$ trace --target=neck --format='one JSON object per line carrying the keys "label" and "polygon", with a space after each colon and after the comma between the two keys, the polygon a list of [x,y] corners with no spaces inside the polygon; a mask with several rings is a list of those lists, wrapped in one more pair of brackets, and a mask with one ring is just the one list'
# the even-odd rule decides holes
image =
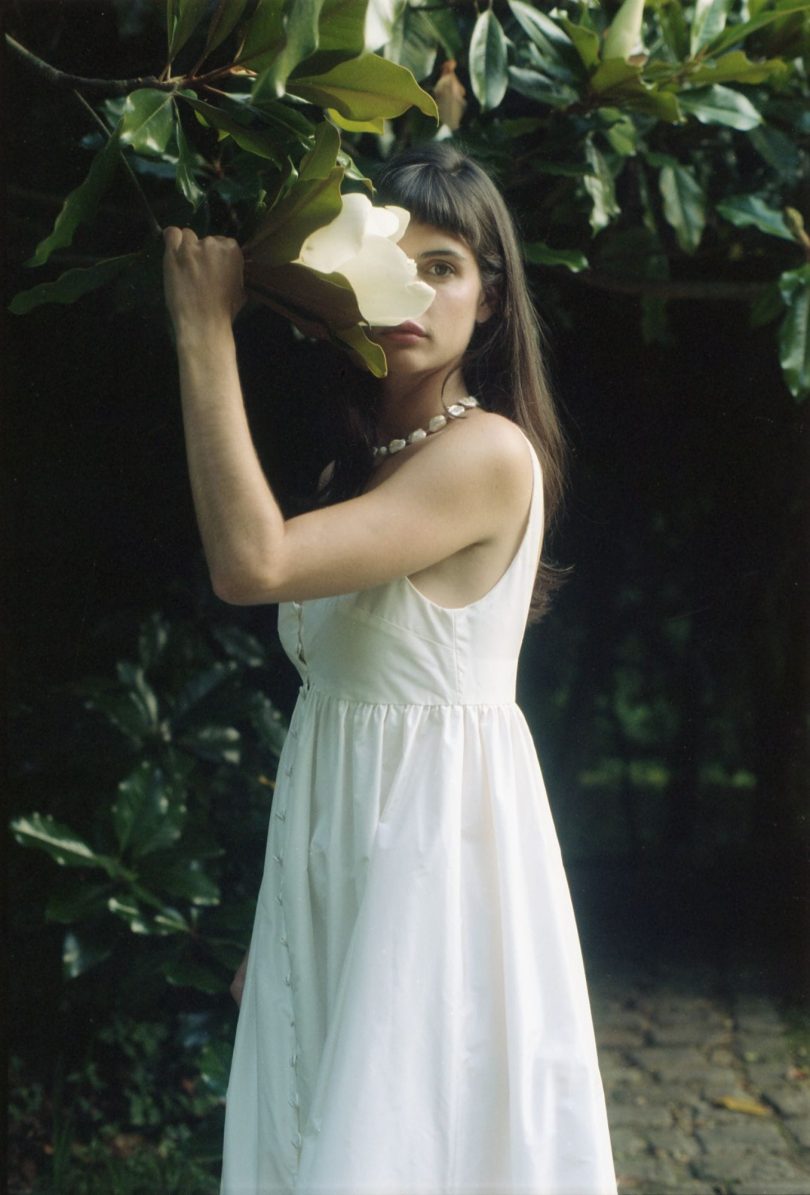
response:
{"label": "neck", "polygon": [[428,423],[431,418],[441,412],[444,406],[448,406],[469,393],[460,370],[456,369],[451,375],[445,372],[417,376],[388,376],[383,380],[378,408],[377,424],[380,441],[384,441],[397,436],[407,436],[409,432]]}

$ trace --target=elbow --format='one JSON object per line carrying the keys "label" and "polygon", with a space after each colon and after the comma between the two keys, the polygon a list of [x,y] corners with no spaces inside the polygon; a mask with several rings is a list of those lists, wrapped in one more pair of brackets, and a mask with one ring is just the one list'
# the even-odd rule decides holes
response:
{"label": "elbow", "polygon": [[232,572],[211,572],[212,588],[217,598],[228,604],[238,606],[246,606],[272,603],[278,601],[277,588],[273,578],[265,575],[251,574],[239,574]]}

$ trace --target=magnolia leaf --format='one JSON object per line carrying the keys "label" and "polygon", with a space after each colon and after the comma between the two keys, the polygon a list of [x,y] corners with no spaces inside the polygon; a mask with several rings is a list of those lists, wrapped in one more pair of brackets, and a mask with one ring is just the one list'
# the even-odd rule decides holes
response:
{"label": "magnolia leaf", "polygon": [[583,186],[592,200],[592,209],[590,217],[590,224],[594,234],[609,224],[611,219],[621,212],[616,200],[614,180],[604,157],[594,144],[592,136],[590,134],[586,140],[585,150],[587,162],[591,172],[583,177]]}
{"label": "magnolia leaf", "polygon": [[106,871],[111,877],[120,874],[121,870],[116,860],[96,853],[88,843],[68,827],[58,822],[49,815],[34,813],[29,816],[22,816],[11,820],[11,828],[15,838],[21,845],[37,847],[47,852],[60,866],[96,868]]}
{"label": "magnolia leaf", "polygon": [[566,107],[579,100],[579,94],[571,87],[549,79],[537,71],[525,68],[510,66],[508,72],[510,85],[515,91],[529,99],[554,107]]}
{"label": "magnolia leaf", "polygon": [[718,213],[737,227],[753,226],[768,235],[790,241],[794,239],[785,223],[783,213],[779,210],[768,207],[764,200],[755,194],[745,196],[731,197],[716,204],[716,209]]}
{"label": "magnolia leaf", "polygon": [[395,118],[414,105],[425,114],[438,120],[438,110],[432,97],[420,87],[409,71],[374,54],[364,54],[357,58],[338,64],[330,70],[313,77],[294,74],[287,82],[287,92],[318,106],[336,109],[343,117],[357,121],[366,121]]}
{"label": "magnolia leaf", "polygon": [[637,86],[641,79],[641,67],[619,58],[611,58],[601,63],[590,79],[590,87],[592,91],[599,93],[630,86],[634,84]]}
{"label": "magnolia leaf", "polygon": [[370,50],[377,50],[386,45],[390,42],[403,15],[407,6],[407,0],[369,0],[365,25],[365,49]]}
{"label": "magnolia leaf", "polygon": [[236,728],[223,726],[204,726],[184,735],[181,741],[181,745],[198,757],[213,762],[237,766],[241,759],[241,734]]}
{"label": "magnolia leaf", "polygon": [[144,935],[151,935],[154,931],[152,926],[134,898],[128,896],[123,898],[111,897],[107,903],[108,910],[114,915],[125,921],[133,933]]}
{"label": "magnolia leaf", "polygon": [[218,0],[217,6],[211,18],[207,33],[203,56],[205,58],[227,38],[239,21],[247,5],[247,0]]}
{"label": "magnolia leaf", "polygon": [[384,351],[380,345],[370,339],[361,325],[348,328],[342,329],[334,334],[334,339],[348,351],[348,355],[359,365],[367,369],[374,376],[380,378],[387,375],[387,362]]}
{"label": "magnolia leaf", "polygon": [[167,8],[168,12],[167,28],[168,40],[168,56],[170,63],[186,43],[205,14],[208,8],[208,0],[168,0]]}
{"label": "magnolia leaf", "polygon": [[368,0],[324,0],[321,9],[318,26],[318,53],[340,53],[350,59],[362,54],[366,48],[365,31]]}
{"label": "magnolia leaf", "polygon": [[491,110],[499,105],[507,89],[508,84],[506,39],[502,26],[491,8],[486,8],[476,19],[469,46],[469,70],[472,89],[483,111]]}
{"label": "magnolia leaf", "polygon": [[777,281],[764,286],[762,292],[752,301],[749,313],[749,325],[752,329],[767,325],[784,312],[784,306]]}
{"label": "magnolia leaf", "polygon": [[44,264],[54,250],[70,245],[77,227],[82,223],[90,223],[95,216],[101,197],[111,183],[120,159],[119,134],[117,130],[109,138],[94,157],[87,175],[83,182],[67,196],[56,219],[51,233],[37,245],[34,255],[25,264],[32,267]]}
{"label": "magnolia leaf", "polygon": [[588,268],[588,261],[586,255],[578,250],[562,250],[553,248],[542,242],[532,242],[524,246],[524,255],[530,263],[551,266],[563,266],[575,273]]}
{"label": "magnolia leaf", "polygon": [[698,121],[705,124],[720,124],[742,131],[750,130],[763,123],[762,115],[746,96],[736,90],[719,85],[703,89],[680,91],[678,98],[680,106],[684,111],[695,116]]}
{"label": "magnolia leaf", "polygon": [[728,1110],[761,1117],[770,1117],[774,1115],[773,1109],[763,1104],[759,1101],[751,1097],[742,1097],[731,1095],[722,1095],[712,1100],[713,1104]]}
{"label": "magnolia leaf", "polygon": [[188,142],[182,126],[179,114],[175,107],[174,111],[175,129],[175,136],[178,154],[178,161],[176,173],[176,181],[178,189],[192,207],[196,208],[204,197],[204,192],[197,182],[194,173],[197,162],[197,157]]}
{"label": "magnolia leaf", "polygon": [[128,95],[123,106],[120,128],[120,144],[130,146],[138,153],[160,155],[165,151],[173,130],[172,109],[173,99],[172,93],[147,88],[136,90]]}
{"label": "magnolia leaf", "polygon": [[794,13],[806,13],[810,8],[810,0],[800,0],[800,2],[783,7],[762,12],[748,21],[741,22],[725,28],[704,50],[704,55],[715,55],[724,51],[733,45],[740,43],[753,33],[773,22],[778,21]]}
{"label": "magnolia leaf", "polygon": [[699,51],[716,39],[724,31],[733,0],[696,0],[690,36],[690,56],[694,57]]}
{"label": "magnolia leaf", "polygon": [[192,108],[203,123],[220,131],[221,135],[229,135],[240,147],[253,154],[280,164],[281,158],[278,146],[263,134],[247,127],[218,107],[192,97],[191,93],[181,92],[179,94]]}
{"label": "magnolia leaf", "polygon": [[69,931],[64,935],[62,951],[62,971],[64,979],[73,979],[83,974],[106,959],[111,953],[111,947],[100,943],[86,940],[74,931]]}
{"label": "magnolia leaf", "polygon": [[592,68],[599,60],[600,52],[600,44],[598,35],[592,30],[585,26],[576,24],[566,18],[562,18],[561,23],[568,34],[583,65],[588,69]]}
{"label": "magnolia leaf", "polygon": [[183,790],[168,779],[162,769],[153,765],[145,759],[118,785],[117,797],[112,807],[113,824],[121,851],[129,850],[137,857],[171,846],[180,837],[186,816]]}
{"label": "magnolia leaf", "polygon": [[217,883],[203,871],[199,861],[195,859],[182,859],[168,866],[159,856],[154,861],[159,870],[155,877],[161,889],[175,897],[179,897],[198,907],[216,907],[220,901],[220,891]]}
{"label": "magnolia leaf", "polygon": [[660,168],[659,185],[663,201],[664,216],[675,231],[679,246],[686,253],[693,253],[700,243],[705,225],[706,211],[706,196],[692,169],[677,163]]}
{"label": "magnolia leaf", "polygon": [[290,73],[317,50],[319,38],[319,19],[324,0],[287,0],[282,4],[277,0],[260,0],[248,25],[238,61],[259,73],[262,89],[268,94],[283,95],[286,81]]}
{"label": "magnolia leaf", "polygon": [[68,270],[58,278],[50,282],[42,283],[28,290],[18,293],[9,304],[8,310],[14,314],[26,314],[37,306],[51,302],[65,304],[72,303],[90,291],[104,285],[115,277],[126,267],[139,259],[139,254],[132,253],[117,257],[101,260],[89,267]]}
{"label": "magnolia leaf", "polygon": [[781,294],[787,309],[779,330],[780,361],[787,386],[795,399],[802,400],[810,394],[810,265],[805,265],[796,269],[784,272],[779,281]]}
{"label": "magnolia leaf", "polygon": [[295,260],[299,255],[303,243],[311,233],[327,224],[339,214],[342,205],[340,188],[344,173],[342,167],[334,167],[326,177],[298,180],[282,199],[269,211],[245,247],[246,284],[261,276],[260,272]]}
{"label": "magnolia leaf", "polygon": [[228,982],[223,975],[206,965],[185,957],[175,957],[166,962],[162,968],[163,974],[170,984],[175,986],[190,987],[209,994],[220,994],[227,990]]}
{"label": "magnolia leaf", "polygon": [[335,169],[341,142],[339,133],[333,125],[326,121],[317,127],[312,148],[303,157],[299,165],[299,180],[305,181],[311,179],[325,179]]}
{"label": "magnolia leaf", "polygon": [[111,888],[110,883],[87,883],[81,880],[77,884],[76,877],[70,889],[53,891],[47,903],[45,914],[47,920],[67,924],[78,921],[88,921],[106,910]]}
{"label": "magnolia leaf", "polygon": [[351,120],[344,117],[336,109],[326,108],[326,114],[333,123],[345,131],[354,133],[369,132],[381,136],[385,131],[385,118],[360,121]]}
{"label": "magnolia leaf", "polygon": [[509,7],[513,15],[523,30],[537,47],[545,53],[554,51],[572,67],[578,57],[568,35],[555,21],[539,9],[521,0],[509,0]]}
{"label": "magnolia leaf", "polygon": [[755,84],[765,81],[770,75],[779,73],[784,70],[784,64],[779,58],[756,62],[749,59],[743,51],[732,51],[715,60],[710,59],[702,61],[698,68],[688,74],[688,80],[691,85],[707,85],[731,82],[740,82],[748,84]]}

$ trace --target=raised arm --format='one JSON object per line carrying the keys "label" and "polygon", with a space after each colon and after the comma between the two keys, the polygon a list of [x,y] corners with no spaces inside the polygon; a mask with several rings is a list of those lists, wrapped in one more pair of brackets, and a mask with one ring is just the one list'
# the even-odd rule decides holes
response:
{"label": "raised arm", "polygon": [[248,426],[237,368],[232,322],[243,301],[241,252],[235,242],[223,237],[198,240],[191,231],[166,229],[165,281],[167,301],[176,328],[187,457],[196,514],[214,590],[223,600],[236,604],[308,599],[358,590],[421,571],[467,547],[495,538],[516,512],[525,510],[528,455],[520,433],[508,421],[478,412],[420,448],[384,482],[359,497],[285,521],[259,463]]}

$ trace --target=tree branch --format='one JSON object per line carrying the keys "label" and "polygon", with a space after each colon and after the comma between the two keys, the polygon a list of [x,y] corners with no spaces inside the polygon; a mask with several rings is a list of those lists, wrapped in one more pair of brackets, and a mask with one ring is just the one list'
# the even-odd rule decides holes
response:
{"label": "tree branch", "polygon": [[149,76],[126,79],[111,79],[91,78],[70,74],[57,69],[35,55],[6,33],[5,41],[12,51],[42,77],[55,86],[82,90],[100,95],[113,96],[126,95],[141,88],[150,88],[163,91],[175,91],[177,86],[176,82],[162,82],[154,76]]}

